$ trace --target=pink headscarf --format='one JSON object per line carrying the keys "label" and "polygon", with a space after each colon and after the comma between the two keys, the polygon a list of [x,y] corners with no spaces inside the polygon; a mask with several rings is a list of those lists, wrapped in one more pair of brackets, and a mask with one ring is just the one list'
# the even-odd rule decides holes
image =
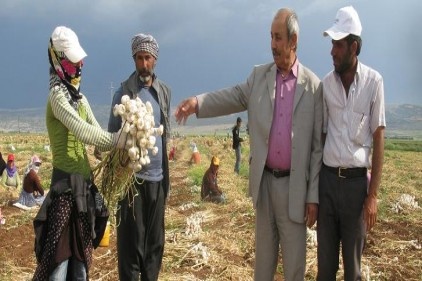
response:
{"label": "pink headscarf", "polygon": [[[42,162],[38,156],[37,155],[33,155],[35,156],[32,156],[28,164],[24,174],[25,174],[25,176],[29,173],[31,169],[38,173],[39,167]],[[37,165],[38,163],[39,165]]]}

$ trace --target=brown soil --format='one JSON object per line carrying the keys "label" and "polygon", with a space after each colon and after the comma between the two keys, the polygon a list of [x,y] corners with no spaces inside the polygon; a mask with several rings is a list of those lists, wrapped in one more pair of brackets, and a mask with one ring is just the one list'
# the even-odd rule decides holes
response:
{"label": "brown soil", "polygon": [[[189,189],[190,185],[186,183],[190,155],[187,144],[176,153],[176,161],[172,162],[170,168],[172,191],[167,205],[166,216],[166,248],[160,280],[252,280],[254,257],[253,225],[254,219],[253,213],[237,213],[237,207],[232,207],[233,214],[211,220],[203,225],[203,229],[210,238],[217,232],[226,236],[216,241],[207,241],[209,248],[219,256],[219,261],[215,261],[216,265],[195,266],[191,259],[181,257],[187,254],[187,250],[176,247],[183,231],[173,231],[177,228],[181,229],[187,217],[195,211],[224,212],[230,213],[230,206],[223,207],[209,204],[194,209],[180,210],[180,204],[198,201],[197,194],[193,194]],[[415,249],[404,242],[415,240],[420,246],[422,239],[422,228],[420,220],[414,220],[408,216],[402,221],[398,216],[390,218],[386,218],[378,221],[375,227],[368,236],[368,242],[365,249],[364,262],[371,265],[372,280],[422,280],[422,254],[420,249]],[[34,233],[32,225],[32,220],[38,210],[25,211],[12,206],[12,202],[17,199],[17,194],[3,191],[0,194],[0,205],[3,215],[6,219],[6,224],[0,226],[0,280],[30,280],[36,266],[36,262],[33,250],[34,244]],[[91,280],[118,280],[117,268],[116,239],[115,230],[111,226],[110,246],[97,248],[94,252],[94,259],[90,274]],[[306,280],[315,280],[316,269],[315,248],[308,252],[308,264]],[[232,176],[232,167],[230,163],[221,173],[221,183],[227,186],[239,184]],[[240,251],[220,244],[240,239],[236,232],[243,234]],[[276,280],[282,280],[282,274],[278,270]],[[239,179],[242,184],[246,184],[246,178]],[[203,156],[205,163],[210,161]],[[178,265],[173,265],[176,258]],[[232,202],[240,200],[232,198]],[[420,170],[415,174],[420,176]],[[238,273],[244,271],[244,275]],[[247,276],[243,278],[238,276]]]}

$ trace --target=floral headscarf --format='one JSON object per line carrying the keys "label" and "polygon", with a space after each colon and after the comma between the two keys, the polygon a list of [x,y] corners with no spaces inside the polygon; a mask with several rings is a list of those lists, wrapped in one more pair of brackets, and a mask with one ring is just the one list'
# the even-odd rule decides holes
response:
{"label": "floral headscarf", "polygon": [[80,67],[74,66],[65,56],[64,52],[60,52],[55,49],[51,39],[50,38],[48,49],[48,54],[50,65],[50,89],[57,86],[62,86],[64,85],[68,92],[67,97],[71,105],[76,109],[78,105],[78,102],[82,97],[79,92],[80,88],[82,62]]}

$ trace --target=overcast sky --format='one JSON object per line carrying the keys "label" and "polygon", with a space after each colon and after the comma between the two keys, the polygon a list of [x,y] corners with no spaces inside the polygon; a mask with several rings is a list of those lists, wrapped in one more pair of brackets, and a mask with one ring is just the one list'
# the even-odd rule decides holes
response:
{"label": "overcast sky", "polygon": [[337,9],[352,4],[358,12],[363,26],[363,45],[359,60],[377,70],[384,76],[386,104],[422,104],[422,96],[419,83],[422,77],[422,0],[391,1],[387,0],[355,1],[321,0],[262,1],[248,0],[91,0],[58,1],[54,0],[1,0],[0,9],[0,75],[1,109],[45,107],[49,81],[47,47],[49,38],[54,28],[59,25],[68,26],[77,33],[82,46],[88,54],[83,70],[81,89],[91,104],[109,104],[111,100],[111,87],[116,88],[134,69],[130,46],[131,37],[138,33],[150,33],[157,39],[160,49],[156,74],[172,88],[172,106],[176,106],[183,98],[205,91],[213,90],[243,82],[249,75],[254,65],[272,62],[270,47],[270,26],[275,12],[282,7],[294,8],[299,16],[300,29],[298,55],[300,61],[311,69],[321,78],[333,68],[330,54],[331,40],[321,35],[323,31],[332,25]]}

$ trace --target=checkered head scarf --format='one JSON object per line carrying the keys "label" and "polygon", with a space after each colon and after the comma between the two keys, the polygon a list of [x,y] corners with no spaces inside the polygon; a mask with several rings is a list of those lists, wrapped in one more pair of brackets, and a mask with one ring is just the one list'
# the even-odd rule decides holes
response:
{"label": "checkered head scarf", "polygon": [[137,52],[142,51],[148,52],[149,53],[157,59],[158,59],[158,57],[159,47],[157,42],[152,35],[139,33],[132,38],[132,56],[134,56]]}

